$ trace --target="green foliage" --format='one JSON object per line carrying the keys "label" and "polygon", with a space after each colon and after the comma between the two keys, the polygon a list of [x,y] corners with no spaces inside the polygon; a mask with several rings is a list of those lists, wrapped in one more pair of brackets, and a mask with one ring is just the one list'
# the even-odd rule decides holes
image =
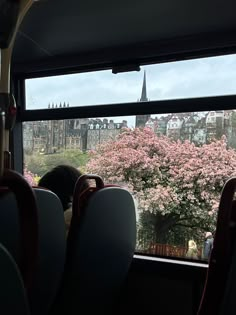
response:
{"label": "green foliage", "polygon": [[58,153],[50,154],[46,155],[38,153],[30,154],[25,154],[24,158],[24,162],[28,170],[35,174],[36,174],[41,177],[43,175],[54,167],[58,165],[63,164],[70,165],[76,168],[79,168],[82,172],[85,170],[86,162],[87,164],[89,158],[87,153],[83,153],[82,151],[78,150],[65,150]]}

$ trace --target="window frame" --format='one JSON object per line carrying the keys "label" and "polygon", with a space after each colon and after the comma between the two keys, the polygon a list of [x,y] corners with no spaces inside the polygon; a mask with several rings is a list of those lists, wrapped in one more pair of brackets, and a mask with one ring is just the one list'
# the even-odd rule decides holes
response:
{"label": "window frame", "polygon": [[[23,174],[23,144],[22,123],[27,121],[50,120],[103,117],[126,116],[152,114],[162,114],[201,111],[211,111],[235,109],[236,105],[236,95],[211,96],[207,97],[189,98],[176,99],[126,103],[100,105],[82,106],[65,108],[43,109],[30,110],[26,109],[25,88],[25,80],[32,78],[43,77],[41,72],[40,76],[17,75],[13,81],[15,95],[18,109],[17,114],[15,127],[12,132],[11,137],[10,147],[13,154],[13,168]],[[167,257],[147,254],[146,256],[136,252],[136,255],[147,257],[152,257],[174,261],[181,261],[187,265],[190,262],[195,262],[192,259],[172,257]],[[207,265],[207,262],[201,261],[195,261],[196,262],[203,265]],[[51,72],[49,71],[46,76],[55,75],[55,71]],[[67,71],[58,73],[58,75],[65,74],[69,74]],[[88,68],[86,72],[94,70],[95,69]],[[99,70],[104,70],[108,68],[99,68]],[[80,72],[85,72],[84,70]],[[72,71],[71,73],[76,73]]]}

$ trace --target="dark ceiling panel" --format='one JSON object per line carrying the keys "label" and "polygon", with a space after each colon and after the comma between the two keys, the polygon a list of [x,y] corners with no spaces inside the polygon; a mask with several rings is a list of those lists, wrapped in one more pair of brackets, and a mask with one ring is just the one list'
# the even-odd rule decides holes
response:
{"label": "dark ceiling panel", "polygon": [[[148,50],[153,57],[155,48],[158,56],[158,42],[163,48],[163,42],[167,42],[170,47],[173,40],[173,51],[177,48],[181,50],[181,43],[185,42],[182,50],[192,50],[194,38],[199,42],[199,49],[203,49],[204,38],[218,37],[218,41],[226,42],[224,38],[236,30],[236,21],[235,17],[236,1],[230,0],[210,0],[206,1],[174,0],[121,0],[117,1],[105,0],[48,0],[40,2],[36,2],[24,20],[16,40],[13,56],[14,69],[22,68],[27,65],[36,69],[39,64],[59,63],[66,65],[71,57],[90,55],[98,51],[104,63],[108,61],[113,63],[132,59],[131,52],[137,47],[135,59],[140,60],[148,55]],[[214,39],[216,48],[221,44]],[[236,45],[235,43],[230,40],[230,46]]]}

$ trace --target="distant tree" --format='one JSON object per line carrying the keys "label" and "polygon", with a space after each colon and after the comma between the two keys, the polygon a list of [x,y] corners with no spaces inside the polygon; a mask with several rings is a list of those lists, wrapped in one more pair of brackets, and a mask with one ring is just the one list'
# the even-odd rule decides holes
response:
{"label": "distant tree", "polygon": [[236,174],[236,151],[227,147],[225,138],[198,147],[188,141],[174,141],[164,136],[159,137],[149,128],[137,129],[124,129],[115,141],[111,141],[101,145],[92,155],[87,167],[88,171],[96,173],[104,177],[107,182],[125,182],[138,201],[140,217],[140,223],[142,232],[152,236],[154,242],[166,242],[171,239],[179,238],[174,234],[181,232],[179,242],[187,239],[192,234],[214,229],[219,198],[224,182],[231,176]]}
{"label": "distant tree", "polygon": [[26,164],[28,170],[34,173],[35,173],[41,177],[43,175],[54,167],[61,164],[67,164],[75,167],[78,168],[83,171],[88,160],[88,154],[84,153],[79,150],[65,150],[58,153],[52,154],[44,154],[36,153],[29,155],[25,154],[24,158],[25,166]]}

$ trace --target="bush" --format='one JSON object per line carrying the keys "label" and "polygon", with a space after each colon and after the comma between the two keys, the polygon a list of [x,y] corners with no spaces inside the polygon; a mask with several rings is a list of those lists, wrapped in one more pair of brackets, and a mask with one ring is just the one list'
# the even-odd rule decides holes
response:
{"label": "bush", "polygon": [[64,164],[74,166],[72,167],[78,168],[82,171],[86,170],[85,169],[86,164],[88,160],[88,154],[84,153],[79,150],[64,150],[63,152],[57,153],[52,154],[44,155],[37,153],[30,155],[25,153],[24,158],[25,165],[27,165],[27,169],[31,172],[38,175],[39,177],[43,176],[43,175],[54,167],[58,165]]}

